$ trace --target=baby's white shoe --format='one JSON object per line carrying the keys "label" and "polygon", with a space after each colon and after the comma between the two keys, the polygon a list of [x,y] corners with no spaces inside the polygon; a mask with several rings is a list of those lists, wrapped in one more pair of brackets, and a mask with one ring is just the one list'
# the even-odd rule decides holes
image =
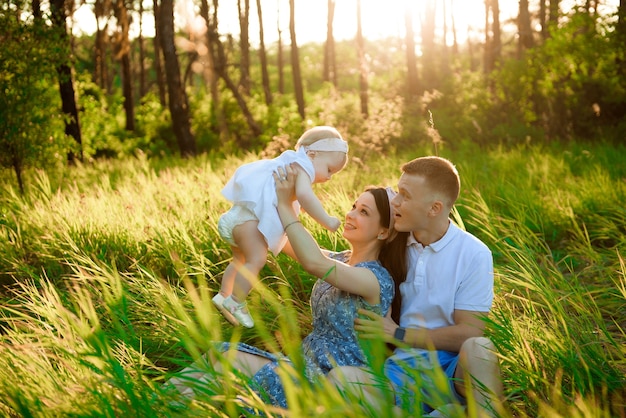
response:
{"label": "baby's white shoe", "polygon": [[217,293],[212,299],[213,304],[216,306],[221,313],[227,320],[229,322],[233,325],[238,326],[239,322],[223,305],[226,298],[220,293]]}
{"label": "baby's white shoe", "polygon": [[234,300],[231,295],[224,299],[223,300],[222,305],[239,323],[248,328],[254,328],[254,322],[246,308],[247,302],[239,303]]}

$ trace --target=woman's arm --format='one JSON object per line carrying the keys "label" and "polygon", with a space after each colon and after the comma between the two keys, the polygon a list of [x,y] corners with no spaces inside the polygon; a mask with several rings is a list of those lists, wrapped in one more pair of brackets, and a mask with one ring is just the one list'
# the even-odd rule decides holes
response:
{"label": "woman's arm", "polygon": [[[299,261],[289,241],[287,241],[281,252],[288,256],[297,261]],[[324,256],[328,257],[330,253],[330,251],[322,248],[320,248],[320,250]]]}
{"label": "woman's arm", "polygon": [[276,189],[278,201],[277,210],[293,251],[304,270],[311,274],[323,279],[336,287],[350,293],[361,296],[370,304],[376,304],[380,302],[380,286],[376,277],[372,271],[366,268],[353,267],[329,258],[324,255],[314,239],[299,221],[292,204],[295,197],[295,183],[296,171],[288,165],[284,170],[287,179],[281,181],[275,172],[274,176],[276,181]]}

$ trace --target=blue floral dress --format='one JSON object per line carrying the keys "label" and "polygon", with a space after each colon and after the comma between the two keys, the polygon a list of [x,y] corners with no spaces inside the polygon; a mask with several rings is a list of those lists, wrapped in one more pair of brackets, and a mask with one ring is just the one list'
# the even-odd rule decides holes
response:
{"label": "blue floral dress", "polygon": [[[310,301],[313,323],[313,331],[302,340],[303,355],[307,365],[306,374],[311,383],[328,373],[335,366],[365,366],[367,362],[366,356],[359,343],[354,327],[354,321],[357,316],[357,310],[361,308],[367,309],[384,316],[390,308],[394,293],[394,284],[391,275],[378,261],[369,261],[355,265],[370,269],[378,280],[380,287],[380,304],[370,305],[361,297],[340,290],[322,280],[317,280],[312,290]],[[259,370],[252,378],[252,385],[269,403],[286,408],[286,398],[279,375],[275,371],[279,361],[290,361],[288,357],[281,354],[270,353],[244,343],[237,343],[236,350],[258,355],[271,360],[271,362]],[[331,253],[330,257],[343,262],[349,259],[350,251]],[[223,352],[230,349],[230,343],[222,343],[218,350]]]}

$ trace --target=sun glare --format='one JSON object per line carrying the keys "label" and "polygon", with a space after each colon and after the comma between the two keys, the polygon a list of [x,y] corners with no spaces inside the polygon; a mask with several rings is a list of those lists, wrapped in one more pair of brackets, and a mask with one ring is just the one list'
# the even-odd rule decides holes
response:
{"label": "sun glare", "polygon": [[[361,21],[364,38],[377,39],[388,37],[405,37],[405,22],[404,15],[408,3],[412,12],[413,30],[418,37],[422,22],[425,18],[424,6],[428,2],[411,0],[388,0],[384,2],[377,0],[361,0]],[[478,38],[483,30],[485,17],[484,0],[438,0],[437,4],[436,17],[436,27],[439,38],[443,37],[444,17],[443,2],[448,6],[445,12],[448,31],[448,43],[452,40],[452,22],[454,21],[458,43],[465,42],[468,36]],[[326,38],[327,0],[296,0],[295,4],[296,38],[298,43],[323,42]],[[285,43],[289,44],[289,0],[262,0],[265,43],[269,45],[278,39],[278,27],[282,32]],[[335,0],[334,35],[336,40],[346,40],[356,37],[357,21],[357,0]],[[219,33],[238,35],[239,27],[236,2],[224,1],[219,5]],[[176,1],[176,25],[182,28],[198,30],[198,14],[196,2],[192,0]],[[95,20],[91,6],[84,4],[75,12],[72,27],[75,34],[85,33],[92,34],[96,29]],[[252,44],[257,45],[259,41],[259,28],[255,1],[250,1],[249,36]],[[500,22],[512,21],[518,13],[518,1],[500,1]],[[154,20],[151,13],[145,13],[143,20],[143,36],[148,37],[154,36]],[[131,37],[138,36],[138,20],[135,16],[131,30]],[[607,0],[602,11],[608,12],[618,0]],[[572,0],[563,2],[563,7],[567,9],[577,2]],[[151,7],[151,3],[146,5],[147,10]]]}
{"label": "sun glare", "polygon": [[[379,39],[387,37],[405,37],[405,13],[408,1],[411,10],[414,33],[418,34],[424,15],[424,1],[404,0],[389,0],[383,3],[378,0],[361,0],[361,22],[363,34],[367,39]],[[299,44],[311,42],[322,42],[326,39],[327,1],[295,1],[296,39]],[[289,0],[266,0],[262,1],[265,41],[267,45],[277,40],[277,24],[283,33],[283,38],[289,43]],[[479,30],[484,24],[484,0],[457,0],[454,4],[454,19],[459,42],[463,41],[470,32]],[[357,27],[357,0],[336,0],[333,27],[333,32],[336,40],[355,39]],[[232,7],[220,7],[220,15],[219,28],[221,33],[237,34],[239,30],[236,6]],[[253,44],[258,43],[258,28],[256,3],[251,1],[249,38]],[[509,19],[517,13],[517,2],[510,2],[501,7],[501,20]],[[442,1],[439,1],[436,12],[437,28],[443,28],[443,16]],[[448,30],[452,27],[451,9],[446,10]],[[450,34],[447,39],[453,39]]]}

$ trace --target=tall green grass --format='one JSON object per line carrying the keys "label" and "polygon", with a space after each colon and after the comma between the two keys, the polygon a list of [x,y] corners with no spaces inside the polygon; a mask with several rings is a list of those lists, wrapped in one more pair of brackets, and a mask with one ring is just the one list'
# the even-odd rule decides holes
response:
{"label": "tall green grass", "polygon": [[[0,280],[3,286],[0,319],[0,414],[11,416],[237,416],[255,409],[267,415],[360,417],[387,415],[359,402],[348,402],[328,384],[320,392],[303,380],[301,360],[288,372],[297,383],[286,386],[291,408],[287,413],[268,406],[235,373],[218,378],[207,364],[197,363],[206,375],[189,379],[197,392],[194,400],[182,399],[162,384],[197,359],[217,341],[243,341],[299,359],[299,341],[311,328],[308,298],[314,280],[286,256],[271,257],[249,301],[261,319],[253,331],[228,326],[209,302],[231,253],[216,233],[217,218],[228,205],[219,191],[237,165],[253,157],[220,160],[205,156],[189,160],[150,161],[144,158],[99,162],[54,173],[30,172],[30,188],[24,197],[7,185],[0,191]],[[443,151],[458,167],[462,177],[462,193],[457,206],[459,223],[488,243],[495,257],[496,295],[487,331],[499,350],[507,400],[502,416],[626,417],[626,271],[623,252],[626,247],[626,173],[624,148],[572,144],[567,150],[529,146],[485,152],[465,147]],[[327,184],[315,187],[329,211],[340,217],[367,184],[396,185],[400,164],[417,154],[383,159],[376,165],[351,164]],[[340,250],[348,246],[339,234],[329,234],[303,214],[303,221],[323,247]],[[389,401],[382,406],[389,413]]]}

